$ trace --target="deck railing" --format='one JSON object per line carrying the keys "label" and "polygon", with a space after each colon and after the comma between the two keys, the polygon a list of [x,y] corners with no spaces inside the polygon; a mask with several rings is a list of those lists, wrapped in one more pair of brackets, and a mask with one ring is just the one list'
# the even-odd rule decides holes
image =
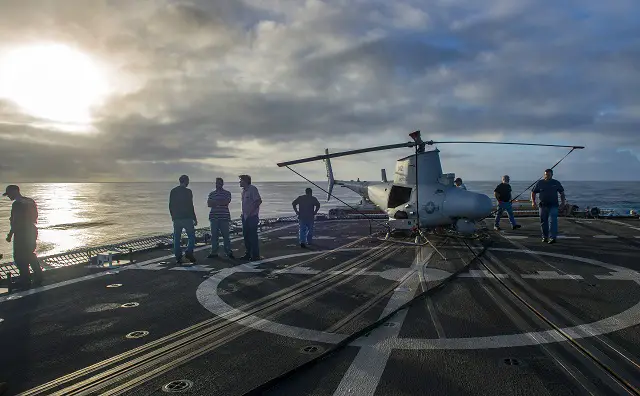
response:
{"label": "deck railing", "polygon": [[[95,262],[98,254],[110,252],[114,253],[114,259],[131,259],[133,254],[155,249],[171,247],[173,243],[173,233],[149,236],[117,243],[86,247],[66,252],[39,257],[40,263],[45,270],[78,265],[89,265]],[[384,220],[388,218],[386,214],[342,214],[338,216],[330,216],[320,212],[316,217],[316,221],[343,219],[367,219]],[[538,210],[531,207],[530,201],[526,200],[514,201],[514,216],[538,216]],[[260,230],[287,223],[297,222],[297,216],[286,216],[282,217],[261,219],[259,225]],[[0,264],[0,282],[11,276],[18,276],[18,271],[13,262],[7,261]],[[196,228],[196,242],[200,244],[210,243],[210,227]],[[230,226],[230,234],[237,235],[242,233],[241,219],[234,219]],[[590,217],[590,213],[574,212],[560,214],[581,217],[585,216]],[[607,212],[598,212],[598,216],[607,216]],[[186,243],[186,234],[183,233],[182,238],[183,244]]]}
{"label": "deck railing", "polygon": [[[115,259],[121,258],[129,260],[132,254],[157,249],[171,247],[173,243],[173,233],[149,236],[117,243],[86,247],[56,254],[39,257],[40,263],[44,270],[80,265],[94,265],[98,254],[112,252]],[[275,226],[298,221],[297,216],[286,216],[282,217],[261,219],[259,223],[259,229],[267,229]],[[12,261],[0,263],[0,280],[6,280],[9,276],[13,277],[18,275],[18,270]],[[203,244],[210,243],[211,236],[209,227],[196,228],[196,243]],[[230,232],[233,236],[242,234],[241,219],[234,219],[230,225]],[[330,220],[334,218],[320,212],[316,217],[316,221]],[[343,218],[355,219],[364,217],[359,215],[349,215]],[[187,237],[184,231],[182,237],[183,244],[186,244]],[[370,217],[385,219],[387,215],[379,216],[366,215]]]}

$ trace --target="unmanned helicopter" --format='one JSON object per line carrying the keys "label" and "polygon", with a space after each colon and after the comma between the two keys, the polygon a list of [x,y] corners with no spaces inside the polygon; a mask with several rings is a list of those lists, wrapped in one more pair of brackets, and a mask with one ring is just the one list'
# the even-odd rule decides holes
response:
{"label": "unmanned helicopter", "polygon": [[[438,149],[425,150],[426,146],[449,143],[484,144],[500,144],[572,148],[569,154],[577,149],[583,149],[583,146],[573,146],[527,143],[500,142],[422,141],[420,130],[409,134],[413,141],[391,145],[377,146],[329,154],[328,148],[323,155],[278,163],[278,167],[287,167],[291,165],[321,160],[325,162],[328,181],[327,200],[330,200],[334,186],[339,185],[355,192],[365,200],[374,204],[388,215],[388,224],[391,230],[401,230],[405,231],[443,227],[450,227],[462,234],[474,234],[477,230],[477,222],[491,215],[493,210],[492,198],[484,194],[455,187],[455,173],[443,173]],[[399,148],[416,148],[414,153],[396,161],[394,180],[388,182],[385,169],[381,170],[382,181],[378,182],[335,180],[330,158],[394,149]]]}

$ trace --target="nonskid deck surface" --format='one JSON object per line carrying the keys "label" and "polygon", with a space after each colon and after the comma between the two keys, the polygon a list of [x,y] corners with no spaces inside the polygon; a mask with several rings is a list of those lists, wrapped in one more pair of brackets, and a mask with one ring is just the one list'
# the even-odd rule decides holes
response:
{"label": "nonskid deck surface", "polygon": [[[314,246],[304,250],[298,245],[295,225],[261,234],[262,262],[206,258],[209,248],[200,246],[194,267],[175,267],[168,250],[151,252],[135,265],[109,270],[72,269],[49,271],[44,288],[0,297],[0,380],[10,383],[9,394],[163,394],[164,385],[195,395],[241,395],[317,357],[353,334],[464,268],[482,246],[481,241],[431,240],[448,260],[443,260],[430,245],[418,248],[370,239],[367,221],[317,222]],[[264,393],[278,395],[542,394],[626,394],[613,377],[638,388],[640,353],[640,272],[640,221],[618,221],[561,219],[558,244],[542,244],[536,219],[519,219],[524,228],[512,232],[503,219],[504,232],[490,231],[492,242],[487,251],[452,281],[398,313],[381,325],[314,365],[278,382]],[[233,244],[238,256],[243,254],[242,240]]]}

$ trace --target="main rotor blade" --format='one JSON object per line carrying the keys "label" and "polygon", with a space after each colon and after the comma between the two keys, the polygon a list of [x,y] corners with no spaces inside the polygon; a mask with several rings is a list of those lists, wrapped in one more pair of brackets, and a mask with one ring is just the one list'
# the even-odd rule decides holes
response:
{"label": "main rotor blade", "polygon": [[408,148],[413,147],[417,144],[414,142],[408,142],[404,143],[372,147],[361,149],[352,150],[322,155],[278,163],[278,167],[281,167],[290,165],[297,164],[322,160],[329,158],[339,157],[370,152],[386,150],[400,148]]}
{"label": "main rotor blade", "polygon": [[424,142],[428,145],[439,144],[451,144],[455,143],[462,144],[490,144],[511,145],[534,146],[553,147],[557,147],[579,149],[584,149],[584,146],[561,145],[547,144],[528,143],[512,142],[502,142],[480,141],[428,141]]}

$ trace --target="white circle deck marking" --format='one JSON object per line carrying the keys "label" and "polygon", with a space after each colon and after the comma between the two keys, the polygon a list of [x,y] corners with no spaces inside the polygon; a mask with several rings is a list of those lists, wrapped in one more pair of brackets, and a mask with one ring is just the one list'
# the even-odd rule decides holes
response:
{"label": "white circle deck marking", "polygon": [[[259,330],[287,337],[325,343],[338,343],[346,338],[348,334],[333,333],[278,323],[243,312],[227,304],[218,294],[218,286],[227,277],[237,272],[262,272],[266,270],[255,268],[258,264],[317,254],[327,253],[327,251],[311,251],[269,258],[249,264],[243,264],[223,270],[201,283],[196,292],[196,297],[203,307],[218,316],[232,320],[236,317],[240,316],[236,323]],[[408,350],[437,349],[487,349],[537,345],[565,341],[564,337],[556,330],[547,330],[517,334],[476,337],[433,339],[401,338],[389,340],[391,348]],[[618,314],[591,323],[562,328],[561,330],[575,339],[586,338],[610,333],[640,324],[640,301],[633,306]],[[573,260],[605,268],[614,272],[632,273],[640,278],[640,273],[630,269],[588,258],[542,251],[530,251],[538,255]],[[352,342],[350,346],[374,346],[375,341],[362,337]],[[520,249],[498,248],[490,248],[487,250],[520,253],[528,253]],[[348,248],[339,252],[368,250],[372,248]]]}

